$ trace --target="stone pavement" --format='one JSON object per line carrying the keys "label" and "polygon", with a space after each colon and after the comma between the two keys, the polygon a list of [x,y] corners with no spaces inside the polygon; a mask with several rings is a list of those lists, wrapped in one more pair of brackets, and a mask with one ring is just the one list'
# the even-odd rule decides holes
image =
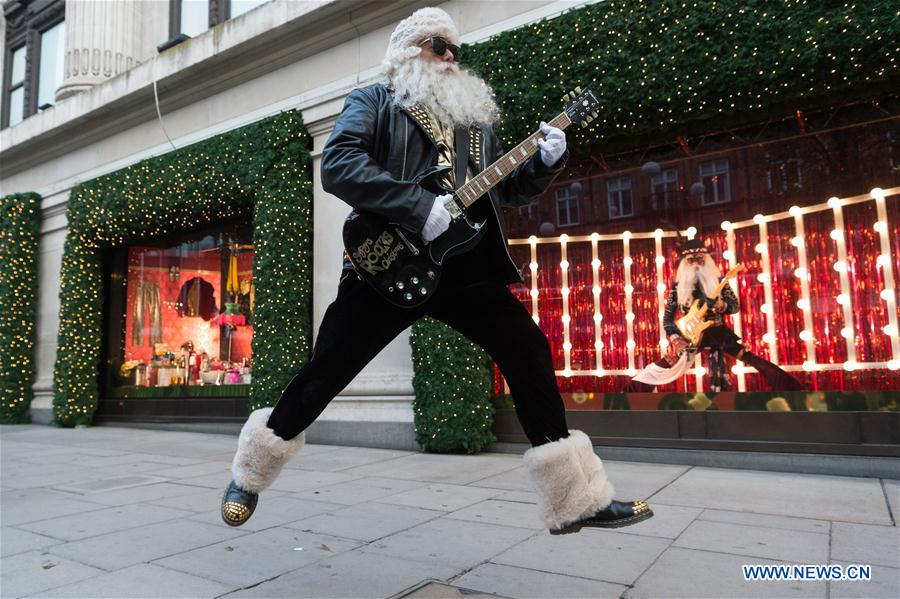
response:
{"label": "stone pavement", "polygon": [[[263,494],[255,516],[242,528],[230,528],[219,520],[219,499],[227,481],[236,438],[224,435],[108,427],[69,430],[35,425],[0,427],[0,595],[4,597],[433,597],[692,597],[900,597],[900,535],[894,521],[900,511],[900,482],[887,480],[620,462],[605,463],[620,498],[649,498],[657,516],[635,526],[612,531],[590,530],[567,536],[550,536],[539,523],[534,496],[523,472],[521,456],[505,454],[443,455],[310,444],[296,456],[270,490]],[[870,582],[745,582],[741,564],[869,564],[873,570]]]}

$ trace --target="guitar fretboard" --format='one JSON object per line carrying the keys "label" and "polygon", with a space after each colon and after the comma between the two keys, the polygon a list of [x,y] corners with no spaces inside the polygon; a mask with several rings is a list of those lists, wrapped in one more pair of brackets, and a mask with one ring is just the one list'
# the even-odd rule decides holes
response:
{"label": "guitar fretboard", "polygon": [[[538,130],[466,183],[454,192],[457,199],[464,207],[468,207],[510,174],[520,165],[531,157],[539,148],[537,140],[544,135]],[[564,111],[548,123],[551,126],[564,129],[571,124],[571,120]]]}

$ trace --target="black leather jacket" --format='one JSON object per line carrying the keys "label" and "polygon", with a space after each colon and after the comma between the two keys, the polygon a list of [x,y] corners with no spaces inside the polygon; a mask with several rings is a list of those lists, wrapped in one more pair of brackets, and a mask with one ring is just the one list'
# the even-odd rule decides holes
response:
{"label": "black leather jacket", "polygon": [[[329,139],[323,149],[321,171],[323,189],[346,202],[356,210],[377,213],[420,235],[436,196],[413,182],[417,176],[437,164],[438,151],[427,120],[417,110],[406,110],[394,104],[391,91],[381,83],[350,92]],[[491,209],[482,212],[493,223],[488,225],[491,260],[499,277],[506,283],[521,281],[521,274],[510,258],[500,216],[500,205],[523,205],[545,190],[564,166],[568,153],[551,169],[544,165],[538,152],[489,192]],[[479,130],[473,127],[470,149],[470,165],[476,174],[504,154],[492,129]],[[472,208],[488,204],[483,197]],[[345,255],[344,268],[353,268]]]}

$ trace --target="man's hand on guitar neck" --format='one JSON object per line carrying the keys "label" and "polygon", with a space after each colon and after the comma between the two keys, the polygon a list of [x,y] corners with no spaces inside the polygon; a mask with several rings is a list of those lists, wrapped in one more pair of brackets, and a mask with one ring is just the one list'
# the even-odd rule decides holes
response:
{"label": "man's hand on guitar neck", "polygon": [[445,207],[445,204],[451,197],[450,193],[436,197],[433,204],[429,215],[426,220],[421,234],[424,241],[429,242],[438,237],[448,229],[452,219],[450,213]]}
{"label": "man's hand on guitar neck", "polygon": [[565,134],[561,129],[549,125],[542,121],[540,124],[540,129],[545,135],[544,139],[538,138],[537,142],[540,147],[541,159],[545,166],[549,167],[553,167],[565,153],[566,147],[566,138]]}

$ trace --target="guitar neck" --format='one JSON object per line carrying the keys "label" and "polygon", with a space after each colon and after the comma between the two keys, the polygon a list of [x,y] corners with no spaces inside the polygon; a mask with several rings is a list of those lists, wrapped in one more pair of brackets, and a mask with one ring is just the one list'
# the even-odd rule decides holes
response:
{"label": "guitar neck", "polygon": [[[464,207],[468,207],[509,175],[521,164],[530,158],[539,148],[537,140],[543,137],[543,133],[538,130],[486,168],[454,192],[457,199]],[[572,122],[564,111],[547,124],[565,130]]]}

